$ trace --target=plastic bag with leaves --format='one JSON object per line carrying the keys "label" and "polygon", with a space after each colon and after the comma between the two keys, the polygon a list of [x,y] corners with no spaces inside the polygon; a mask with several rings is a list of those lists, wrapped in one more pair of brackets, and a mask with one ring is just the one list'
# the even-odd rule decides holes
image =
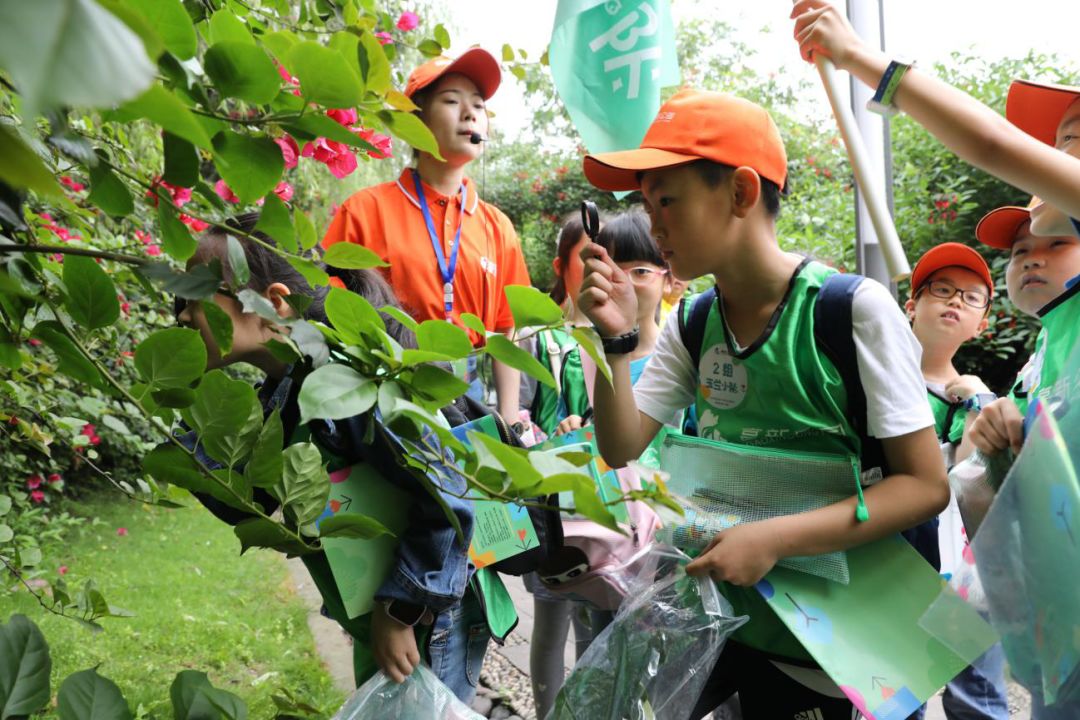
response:
{"label": "plastic bag with leaves", "polygon": [[687,576],[684,568],[689,559],[677,550],[661,546],[653,550],[656,562],[644,564],[655,570],[636,579],[614,621],[595,639],[567,679],[547,720],[687,720],[728,637],[748,619],[744,616],[733,617],[731,606],[719,593],[712,580]]}
{"label": "plastic bag with leaves", "polygon": [[362,720],[374,718],[390,718],[394,720],[483,720],[483,718],[460,701],[449,688],[440,681],[429,668],[420,664],[402,685],[397,683],[380,671],[358,688],[331,720]]}

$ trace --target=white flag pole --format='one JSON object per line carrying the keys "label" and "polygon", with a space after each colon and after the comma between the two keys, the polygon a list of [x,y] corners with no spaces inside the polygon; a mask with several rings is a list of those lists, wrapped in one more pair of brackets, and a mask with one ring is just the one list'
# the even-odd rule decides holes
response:
{"label": "white flag pole", "polygon": [[904,252],[888,209],[882,189],[873,173],[851,109],[841,99],[841,92],[834,65],[830,60],[815,53],[814,61],[824,86],[853,170],[855,179],[866,205],[872,224],[877,235],[886,265],[892,279],[898,281],[909,276],[911,272],[910,264]]}

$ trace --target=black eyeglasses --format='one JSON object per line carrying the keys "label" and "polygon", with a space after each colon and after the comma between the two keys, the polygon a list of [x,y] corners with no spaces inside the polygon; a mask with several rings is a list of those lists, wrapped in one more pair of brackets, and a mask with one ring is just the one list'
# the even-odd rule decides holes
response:
{"label": "black eyeglasses", "polygon": [[[173,298],[174,312],[174,317],[177,323],[180,324],[180,316],[187,306],[190,300],[174,294]],[[231,289],[226,286],[221,286],[214,292],[239,302],[239,298]]]}
{"label": "black eyeglasses", "polygon": [[986,309],[990,303],[990,296],[977,291],[963,290],[945,281],[939,280],[933,280],[926,285],[920,291],[925,290],[935,297],[944,300],[948,300],[959,294],[963,302],[971,307],[978,309]]}

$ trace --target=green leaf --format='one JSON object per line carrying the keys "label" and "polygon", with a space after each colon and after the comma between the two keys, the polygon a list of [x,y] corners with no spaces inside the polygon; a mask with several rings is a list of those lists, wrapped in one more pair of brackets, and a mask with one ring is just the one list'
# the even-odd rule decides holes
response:
{"label": "green leaf", "polygon": [[452,373],[433,365],[424,365],[418,366],[413,375],[412,384],[416,391],[441,406],[449,403],[469,390],[470,385]]}
{"label": "green leaf", "polygon": [[222,177],[243,203],[251,203],[271,192],[279,182],[284,169],[284,163],[280,148],[271,139],[247,137],[228,130],[215,136],[213,142],[216,166]]}
{"label": "green leaf", "polygon": [[[170,688],[170,696],[173,708],[173,717],[177,720],[245,720],[247,715],[246,705],[234,695],[212,686],[205,673],[191,670],[186,670],[178,673]],[[244,521],[241,525],[251,522],[264,523],[278,527],[275,523],[260,519],[253,521]],[[239,525],[236,529],[237,536],[241,535]],[[256,545],[266,547],[275,547],[271,545]]]}
{"label": "green leaf", "polygon": [[230,316],[216,303],[211,300],[201,301],[201,309],[208,328],[214,341],[219,358],[226,355],[231,351],[233,340],[233,326]]}
{"label": "green leaf", "polygon": [[285,64],[299,80],[304,98],[328,108],[349,108],[360,104],[364,98],[364,88],[359,76],[349,69],[343,61],[340,53],[312,41],[304,41],[294,45],[289,51]]}
{"label": "green leaf", "polygon": [[154,388],[183,388],[188,386],[202,375],[207,363],[206,349],[201,337],[197,331],[186,328],[170,328],[154,332],[137,346],[135,352],[135,366],[144,380]]}
{"label": "green leaf", "polygon": [[164,170],[162,179],[171,184],[181,187],[194,187],[199,180],[199,173],[200,159],[197,151],[192,143],[170,132],[163,132]]}
{"label": "green leaf", "polygon": [[469,431],[468,436],[476,452],[477,460],[481,467],[487,467],[506,473],[505,487],[519,490],[523,495],[543,481],[543,476],[530,463],[526,451],[506,445],[497,439],[480,432]]}
{"label": "green leaf", "polygon": [[356,243],[346,242],[338,242],[327,248],[323,256],[323,261],[327,266],[343,269],[364,269],[390,266],[385,262],[373,251]]}
{"label": "green leaf", "polygon": [[[290,256],[285,259],[291,266],[304,276],[310,286],[314,288],[327,285],[329,282],[329,275],[318,265],[309,258]],[[285,299],[288,301],[292,298],[302,297],[294,294]]]}
{"label": "green leaf", "polygon": [[31,334],[42,341],[56,354],[58,362],[58,371],[74,379],[88,384],[94,387],[104,387],[104,382],[102,377],[94,364],[87,359],[67,335],[60,324],[54,321],[44,321],[36,325]]}
{"label": "green leaf", "polygon": [[436,25],[433,32],[434,38],[443,48],[449,48],[451,45],[451,37],[442,23]]}
{"label": "green leaf", "polygon": [[185,104],[174,94],[159,84],[153,84],[148,91],[134,100],[125,104],[113,115],[116,120],[123,122],[140,117],[146,118],[170,132],[206,150],[212,150],[210,137]]}
{"label": "green leaf", "polygon": [[159,483],[167,483],[192,492],[209,495],[231,507],[250,513],[254,512],[255,508],[250,501],[250,495],[246,494],[242,479],[236,471],[216,471],[212,474],[227,485],[234,488],[243,500],[202,472],[194,459],[182,449],[170,444],[159,446],[143,457],[142,464],[143,470]]}
{"label": "green leaf", "polygon": [[17,344],[9,342],[0,342],[0,364],[12,370],[17,370],[22,367],[23,361],[23,355],[20,348]]}
{"label": "green leaf", "polygon": [[362,78],[368,91],[378,94],[383,94],[392,88],[391,74],[391,66],[382,45],[372,33],[364,31],[360,36],[357,48],[358,62]]}
{"label": "green leaf", "polygon": [[124,217],[134,212],[134,204],[131,194],[120,178],[102,163],[89,169],[91,189],[87,199],[106,213],[114,217]]}
{"label": "green leaf", "polygon": [[14,613],[7,624],[0,624],[0,718],[21,718],[31,715],[46,707],[50,697],[50,684],[51,660],[46,640],[36,625],[24,615]]}
{"label": "green leaf", "polygon": [[198,299],[211,297],[223,281],[220,260],[214,259],[208,264],[196,265],[186,272],[178,272],[165,262],[149,262],[137,268],[137,272],[148,279],[160,283],[164,291],[186,299]]}
{"label": "green leaf", "polygon": [[24,547],[19,553],[19,564],[25,568],[38,566],[42,560],[42,553],[39,547]]}
{"label": "green leaf", "polygon": [[338,288],[331,288],[326,296],[325,309],[329,321],[337,331],[346,345],[361,343],[361,334],[375,329],[385,331],[385,324],[378,312],[366,299],[352,292]]}
{"label": "green leaf", "polygon": [[184,419],[198,432],[204,448],[211,457],[229,467],[235,467],[247,456],[255,442],[262,427],[262,410],[254,389],[246,382],[229,378],[222,370],[213,370],[204,376],[195,392],[195,402],[184,413]]}
{"label": "green leaf", "polygon": [[180,221],[177,211],[164,190],[158,190],[159,197],[157,214],[163,249],[172,257],[182,262],[188,260],[194,253],[197,248],[197,243],[190,234],[186,225]]}
{"label": "green leaf", "polygon": [[282,504],[285,512],[301,529],[313,523],[326,508],[330,489],[329,478],[323,465],[320,450],[312,443],[300,443],[289,446],[282,454],[283,462],[283,470],[281,483],[278,487],[278,497]]}
{"label": "green leaf", "polygon": [[264,232],[276,241],[281,248],[291,253],[296,253],[298,249],[295,232],[288,208],[282,200],[272,192],[265,196],[263,208],[257,223],[255,229]]}
{"label": "green leaf", "polygon": [[[281,524],[261,518],[253,518],[239,522],[234,528],[234,532],[240,541],[242,554],[252,547],[269,548],[288,553],[301,554],[310,551],[293,538]],[[216,715],[205,716],[201,715],[175,715],[179,717],[199,718],[206,717],[220,717]]]}
{"label": "green leaf", "polygon": [[0,523],[0,544],[6,543],[11,541],[14,537],[14,533],[12,529],[6,524]]}
{"label": "green leaf", "polygon": [[289,51],[299,40],[296,34],[290,31],[284,30],[278,30],[263,34],[260,39],[264,46],[268,48],[275,57],[279,59],[286,57]]}
{"label": "green leaf", "polygon": [[207,50],[203,61],[205,70],[217,89],[225,96],[238,98],[256,104],[265,104],[271,102],[278,94],[281,84],[281,79],[272,61],[263,49],[253,44],[233,41],[224,41],[216,43]]}
{"label": "green leaf", "polygon": [[98,4],[123,21],[142,41],[148,58],[154,60],[158,59],[165,50],[164,44],[161,38],[141,12],[131,4],[131,0],[97,0]]}
{"label": "green leaf", "polygon": [[388,111],[389,119],[387,123],[388,129],[412,147],[431,154],[436,160],[444,160],[439,152],[438,144],[433,134],[419,117],[413,114],[396,111]]}
{"label": "green leaf", "polygon": [[573,490],[574,508],[576,513],[581,514],[603,526],[616,532],[622,532],[613,516],[598,495],[596,485],[590,478],[582,477],[582,481],[576,484]]}
{"label": "green leaf", "polygon": [[309,250],[317,244],[319,239],[316,228],[310,218],[303,212],[296,210],[294,213],[294,219],[300,246],[304,251]]}
{"label": "green leaf", "polygon": [[12,506],[12,501],[10,497],[6,495],[0,495],[0,516],[6,515],[10,510]]}
{"label": "green leaf", "polygon": [[0,123],[0,155],[4,160],[0,165],[0,180],[16,189],[26,188],[50,197],[63,197],[63,193],[52,172],[47,169],[40,157],[19,138],[15,131],[4,123]]}
{"label": "green leaf", "polygon": [[270,301],[264,296],[251,288],[244,288],[237,295],[245,313],[253,313],[264,319],[276,324],[290,324],[290,319],[281,316]]}
{"label": "green leaf", "polygon": [[477,316],[471,313],[461,313],[460,318],[465,326],[476,333],[481,337],[487,337],[487,330],[482,320]]}
{"label": "green leaf", "polygon": [[418,349],[422,351],[435,352],[457,359],[468,356],[474,349],[467,333],[459,327],[443,320],[428,320],[421,323],[416,331]]}
{"label": "green leaf", "polygon": [[427,57],[439,57],[443,52],[443,47],[436,41],[432,39],[424,39],[417,47],[420,53]]}
{"label": "green leaf", "polygon": [[309,322],[302,320],[297,320],[293,325],[289,338],[303,354],[311,358],[313,366],[317,368],[325,364],[329,357],[329,348],[322,332]]}
{"label": "green leaf", "polygon": [[515,54],[513,49],[510,44],[504,44],[502,47],[502,60],[505,62],[513,62],[515,59]]}
{"label": "green leaf", "polygon": [[271,487],[280,482],[283,470],[282,449],[284,444],[283,431],[279,410],[275,408],[265,422],[253,447],[250,460],[245,469],[246,478],[253,486],[262,487]]}
{"label": "green leaf", "polygon": [[380,312],[392,317],[407,328],[415,333],[419,326],[418,322],[399,307],[391,306],[387,305],[379,308]]}
{"label": "green leaf", "polygon": [[504,288],[505,293],[517,328],[523,328],[535,326],[544,326],[563,323],[564,315],[562,308],[546,293],[532,287],[512,285]]}
{"label": "green leaf", "polygon": [[319,538],[326,538],[331,537],[369,539],[384,535],[395,536],[391,531],[375,518],[357,513],[339,512],[319,522]]}
{"label": "green leaf", "polygon": [[284,123],[281,126],[292,135],[301,140],[305,139],[312,140],[319,136],[354,147],[366,150],[377,150],[374,146],[353,133],[347,128],[326,115],[308,115],[301,118]]}
{"label": "green leaf", "polygon": [[577,327],[572,330],[572,335],[593,361],[607,380],[611,384],[611,370],[606,358],[603,348],[602,340],[596,330],[590,327]]}
{"label": "green leaf", "polygon": [[203,692],[215,709],[221,712],[225,720],[247,720],[247,708],[245,703],[236,695],[222,689],[216,688],[212,688]]}
{"label": "green leaf", "polygon": [[160,390],[154,390],[150,392],[150,396],[157,407],[161,407],[173,409],[181,409],[189,407],[194,401],[195,398],[194,391],[188,388],[168,388]]}
{"label": "green leaf", "polygon": [[243,287],[249,284],[250,278],[250,269],[247,261],[247,257],[243,247],[238,239],[231,234],[226,237],[226,254],[228,266],[232,277],[232,285],[235,287]]}
{"label": "green leaf", "polygon": [[231,11],[226,8],[215,12],[209,20],[209,38],[212,43],[217,44],[225,41],[243,43],[251,45],[256,44],[246,24]]}
{"label": "green leaf", "polygon": [[129,720],[133,716],[118,686],[110,680],[99,675],[95,669],[91,668],[68,676],[61,684],[58,695],[58,707],[60,720]]}
{"label": "green leaf", "polygon": [[515,368],[525,373],[552,388],[556,387],[555,380],[549,371],[530,353],[522,349],[508,340],[505,336],[496,333],[488,336],[484,351],[498,361]]}
{"label": "green leaf", "polygon": [[142,40],[119,19],[91,0],[36,0],[32,2],[6,2],[0,22],[0,65],[7,73],[23,100],[26,117],[30,119],[40,111],[59,106],[108,107],[131,99],[143,91],[153,82],[156,67],[147,56]]}
{"label": "green leaf", "polygon": [[183,61],[196,55],[198,42],[193,24],[180,0],[139,0],[139,8],[161,37],[167,49]]}
{"label": "green leaf", "polygon": [[301,423],[305,423],[313,419],[330,419],[334,420],[348,418],[365,412],[373,406],[377,398],[377,385],[369,378],[363,376],[348,366],[334,363],[319,368],[307,376],[301,388],[298,398],[301,414]]}
{"label": "green leaf", "polygon": [[65,307],[73,319],[80,325],[88,329],[96,329],[111,326],[120,316],[120,306],[116,289],[110,277],[93,258],[81,256],[68,256],[63,265],[63,278],[67,291],[65,299]]}

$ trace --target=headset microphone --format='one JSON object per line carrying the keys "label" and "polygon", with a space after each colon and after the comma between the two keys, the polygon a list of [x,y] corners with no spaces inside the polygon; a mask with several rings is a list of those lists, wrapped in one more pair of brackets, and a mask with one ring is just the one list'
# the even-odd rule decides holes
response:
{"label": "headset microphone", "polygon": [[487,141],[487,139],[479,133],[474,131],[470,134],[469,139],[472,144],[477,145]]}

